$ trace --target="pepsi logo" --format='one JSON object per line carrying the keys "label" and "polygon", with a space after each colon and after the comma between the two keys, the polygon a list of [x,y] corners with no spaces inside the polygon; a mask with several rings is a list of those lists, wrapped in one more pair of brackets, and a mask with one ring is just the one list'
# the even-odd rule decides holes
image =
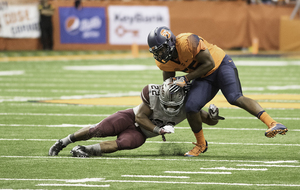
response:
{"label": "pepsi logo", "polygon": [[75,16],[71,16],[67,18],[65,22],[65,29],[67,32],[68,33],[71,35],[75,35],[79,33],[80,23],[80,19],[77,17]]}

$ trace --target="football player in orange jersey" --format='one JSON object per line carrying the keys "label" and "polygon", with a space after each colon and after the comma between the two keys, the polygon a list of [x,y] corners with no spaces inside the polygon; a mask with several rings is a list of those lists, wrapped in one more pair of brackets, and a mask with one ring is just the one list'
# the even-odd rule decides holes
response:
{"label": "football player in orange jersey", "polygon": [[[219,90],[220,90],[230,104],[240,107],[259,119],[267,125],[268,129],[265,133],[265,137],[275,137],[278,133],[283,135],[289,130],[282,124],[277,122],[268,115],[265,111],[256,101],[246,97],[243,95],[237,69],[232,59],[219,47],[208,42],[201,37],[192,33],[182,33],[175,37],[175,36],[168,27],[157,27],[149,33],[148,38],[149,51],[153,54],[156,64],[163,72],[163,78],[164,80],[170,77],[175,77],[175,84],[171,90],[175,92],[180,88],[185,88],[189,86],[190,90],[187,96],[185,105],[187,114],[187,118],[191,128],[194,133],[197,140],[196,146],[190,151],[185,154],[185,156],[198,156],[205,148],[205,140],[202,128],[202,121],[199,112],[209,101],[213,99]],[[177,71],[186,72],[188,75],[176,77],[176,72]]]}

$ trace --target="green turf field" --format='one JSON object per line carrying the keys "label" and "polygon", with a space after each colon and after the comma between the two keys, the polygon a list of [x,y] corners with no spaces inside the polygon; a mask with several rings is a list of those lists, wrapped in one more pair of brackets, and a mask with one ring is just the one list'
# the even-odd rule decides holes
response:
{"label": "green turf field", "polygon": [[[286,136],[279,135],[271,139],[264,137],[266,126],[260,121],[241,109],[225,106],[220,106],[220,114],[227,119],[214,126],[203,126],[206,139],[209,144],[208,151],[198,157],[192,158],[183,157],[184,153],[193,148],[195,138],[186,120],[175,127],[175,134],[166,135],[167,141],[163,142],[160,137],[151,138],[140,148],[133,150],[126,150],[85,159],[71,157],[70,150],[78,144],[87,145],[114,138],[94,139],[69,145],[56,157],[47,157],[49,148],[59,139],[64,137],[87,125],[97,123],[114,112],[133,107],[125,103],[121,105],[87,105],[83,103],[79,105],[59,103],[42,103],[47,100],[61,100],[137,96],[145,85],[152,83],[162,84],[162,74],[156,67],[152,58],[139,58],[85,59],[69,60],[63,56],[51,61],[40,59],[46,54],[38,53],[16,53],[6,54],[2,52],[0,56],[0,156],[0,189],[142,189],[220,189],[224,190],[257,189],[281,190],[286,189],[300,189],[300,89],[300,60],[277,58],[233,58],[237,66],[245,95],[264,95],[258,101],[266,106],[266,110],[273,118],[287,126],[289,130]],[[38,61],[7,61],[6,57],[20,57],[33,56],[39,57]],[[71,56],[77,53],[68,52],[63,55]],[[53,51],[49,56],[62,55]],[[87,52],[78,52],[82,55]],[[214,102],[218,107],[218,102]]]}

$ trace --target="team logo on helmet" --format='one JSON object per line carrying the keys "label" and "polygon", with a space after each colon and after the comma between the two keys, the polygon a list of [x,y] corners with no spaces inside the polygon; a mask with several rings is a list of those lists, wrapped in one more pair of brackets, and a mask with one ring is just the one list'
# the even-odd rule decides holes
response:
{"label": "team logo on helmet", "polygon": [[167,29],[162,29],[160,33],[161,35],[168,39],[172,36],[171,35],[170,31],[166,30]]}

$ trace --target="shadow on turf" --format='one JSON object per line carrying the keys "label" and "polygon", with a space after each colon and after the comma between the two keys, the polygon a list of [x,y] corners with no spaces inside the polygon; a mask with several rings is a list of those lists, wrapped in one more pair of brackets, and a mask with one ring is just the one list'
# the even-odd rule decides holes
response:
{"label": "shadow on turf", "polygon": [[159,151],[160,155],[165,156],[183,156],[186,152],[186,146],[182,145],[184,144],[174,143],[169,143],[167,144],[161,144]]}

